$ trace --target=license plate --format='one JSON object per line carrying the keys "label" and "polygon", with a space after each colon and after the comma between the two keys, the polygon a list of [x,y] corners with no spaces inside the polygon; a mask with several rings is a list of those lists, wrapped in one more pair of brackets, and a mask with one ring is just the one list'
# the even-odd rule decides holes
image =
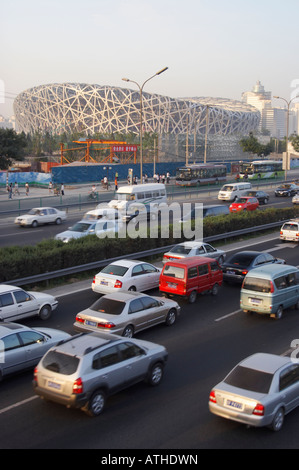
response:
{"label": "license plate", "polygon": [[261,304],[262,300],[260,299],[253,298],[249,298],[249,301],[253,304],[257,305]]}
{"label": "license plate", "polygon": [[102,285],[103,285],[107,286],[108,284],[108,282],[107,281],[103,281],[103,280],[99,283]]}
{"label": "license plate", "polygon": [[167,283],[168,285],[168,287],[175,289],[177,286],[177,284],[173,283]]}
{"label": "license plate", "polygon": [[95,327],[97,324],[96,322],[88,320],[85,320],[85,324],[91,326]]}
{"label": "license plate", "polygon": [[235,272],[231,270],[227,270],[227,274],[229,274],[234,275],[235,273]]}
{"label": "license plate", "polygon": [[241,403],[234,401],[230,400],[226,400],[226,405],[229,407],[231,407],[235,409],[242,410],[243,406],[242,403]]}
{"label": "license plate", "polygon": [[53,388],[57,390],[61,390],[61,384],[56,382],[54,382],[50,380],[48,380],[48,387]]}

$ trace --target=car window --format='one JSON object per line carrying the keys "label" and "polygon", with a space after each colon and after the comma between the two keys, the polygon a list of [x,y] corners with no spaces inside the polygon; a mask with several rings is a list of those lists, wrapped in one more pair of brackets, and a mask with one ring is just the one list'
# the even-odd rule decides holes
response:
{"label": "car window", "polygon": [[44,336],[37,332],[31,331],[23,331],[25,332],[20,332],[19,334],[21,338],[22,342],[25,346],[35,344],[37,343],[42,344],[44,341]]}
{"label": "car window", "polygon": [[215,260],[215,262],[211,262],[210,264],[210,268],[212,272],[219,271],[220,269],[218,264]]}
{"label": "car window", "polygon": [[264,253],[265,261],[266,262],[273,262],[274,259],[272,255],[268,253]]}
{"label": "car window", "polygon": [[93,368],[98,369],[108,367],[117,363],[121,361],[121,356],[119,355],[117,345],[110,347],[96,354],[93,359],[92,364]]}
{"label": "car window", "polygon": [[265,254],[262,254],[258,256],[257,257],[254,262],[254,265],[259,265],[265,263],[266,259],[264,255]]}
{"label": "car window", "polygon": [[287,277],[286,275],[287,283],[290,286],[296,285],[297,283],[297,277],[295,273],[290,273]]}
{"label": "car window", "polygon": [[17,290],[13,292],[15,298],[17,303],[25,302],[31,300],[31,299],[30,295],[26,292],[22,290]]}
{"label": "car window", "polygon": [[142,265],[139,265],[135,266],[132,270],[132,276],[137,276],[143,274],[144,274],[143,268]]}
{"label": "car window", "polygon": [[50,371],[66,375],[71,375],[76,372],[79,362],[79,357],[52,350],[47,353],[42,360],[43,367]]}
{"label": "car window", "polygon": [[131,301],[130,304],[128,311],[129,314],[135,313],[139,311],[143,310],[143,305],[140,299],[135,299]]}
{"label": "car window", "polygon": [[157,272],[156,268],[154,266],[147,263],[146,263],[142,265],[143,269],[146,273],[150,273]]}
{"label": "car window", "polygon": [[15,304],[14,303],[13,297],[11,293],[0,294],[0,306],[3,307],[11,305]]}
{"label": "car window", "polygon": [[216,250],[215,248],[210,245],[206,244],[208,245],[205,245],[206,250],[208,253],[213,252],[217,251]]}
{"label": "car window", "polygon": [[196,249],[196,255],[203,254],[205,253],[205,250],[203,246],[202,246]]}
{"label": "car window", "polygon": [[144,350],[142,349],[138,346],[132,343],[128,343],[130,342],[126,343],[123,343],[119,344],[119,349],[121,354],[122,360],[130,359],[131,358],[140,356],[144,354]]}
{"label": "car window", "polygon": [[278,289],[283,289],[287,287],[287,281],[285,276],[280,276],[282,277],[279,277],[274,281],[277,288]]}
{"label": "car window", "polygon": [[281,391],[298,382],[299,378],[299,365],[297,364],[293,364],[285,371],[284,371],[280,374],[279,383],[279,390]]}
{"label": "car window", "polygon": [[208,266],[209,265],[206,264],[198,266],[198,272],[199,276],[203,275],[208,273]]}
{"label": "car window", "polygon": [[2,338],[4,349],[7,352],[21,347],[21,344],[17,334],[12,334]]}
{"label": "car window", "polygon": [[144,310],[145,309],[157,307],[159,304],[157,300],[150,297],[143,297],[140,299],[143,305]]}
{"label": "car window", "polygon": [[190,267],[192,268],[188,268],[188,276],[189,280],[190,278],[194,278],[197,277],[197,268],[195,267]]}

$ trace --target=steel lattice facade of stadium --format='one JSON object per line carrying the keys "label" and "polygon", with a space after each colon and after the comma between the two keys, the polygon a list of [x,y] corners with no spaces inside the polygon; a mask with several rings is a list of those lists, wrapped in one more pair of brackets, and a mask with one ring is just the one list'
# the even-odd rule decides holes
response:
{"label": "steel lattice facade of stadium", "polygon": [[[117,87],[72,83],[42,85],[29,89],[19,94],[14,101],[14,109],[18,130],[30,133],[40,130],[55,133],[82,131],[87,135],[92,135],[97,132],[105,134],[120,133],[134,133],[139,134],[140,122],[140,95],[138,91]],[[258,127],[260,116],[259,112],[253,107],[237,101],[218,98],[184,98],[176,99],[155,94],[143,93],[143,119],[144,131],[160,134],[185,134],[186,132],[204,135],[206,130],[207,112],[208,106],[208,132],[209,136],[247,135]]]}

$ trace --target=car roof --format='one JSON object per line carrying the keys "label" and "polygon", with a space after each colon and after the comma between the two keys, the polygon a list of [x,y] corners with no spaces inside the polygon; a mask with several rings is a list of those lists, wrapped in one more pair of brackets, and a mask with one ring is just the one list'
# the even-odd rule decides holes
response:
{"label": "car roof", "polygon": [[51,209],[55,209],[55,208],[48,206],[44,206],[42,207],[34,207],[31,209],[29,210],[36,210]]}
{"label": "car roof", "polygon": [[5,336],[11,333],[19,331],[26,329],[26,330],[29,329],[25,326],[20,324],[9,322],[1,322],[0,325],[0,338]]}
{"label": "car roof", "polygon": [[147,294],[135,291],[123,291],[119,292],[115,292],[107,294],[106,294],[100,298],[104,298],[103,297],[107,299],[121,301],[127,301],[133,299],[131,298],[140,297],[147,297]]}
{"label": "car roof", "polygon": [[141,263],[146,263],[146,261],[136,260],[125,259],[121,259],[113,262],[109,264],[112,265],[120,265],[125,267],[129,267],[134,266]]}
{"label": "car roof", "polygon": [[272,374],[285,365],[291,362],[291,358],[287,356],[281,356],[273,354],[267,353],[255,353],[245,359],[239,363],[239,365]]}
{"label": "car roof", "polygon": [[206,245],[208,245],[208,243],[201,241],[184,241],[186,242],[182,242],[174,246],[181,246],[192,247],[196,247]]}
{"label": "car roof", "polygon": [[4,284],[0,284],[0,293],[11,292],[9,291],[16,290],[23,290],[20,287],[11,285]]}
{"label": "car roof", "polygon": [[192,256],[193,257],[189,257],[181,259],[168,261],[164,264],[164,266],[169,265],[182,265],[187,267],[191,266],[195,264],[198,265],[205,264],[208,262],[213,262],[216,260],[208,257],[204,257]]}
{"label": "car roof", "polygon": [[121,340],[121,337],[108,333],[93,332],[91,333],[81,333],[58,343],[52,350],[56,350],[60,352],[64,352],[70,355],[75,356],[82,356],[98,348],[120,340]]}
{"label": "car roof", "polygon": [[246,275],[246,277],[250,276],[251,277],[257,277],[261,278],[266,277],[272,278],[279,274],[280,275],[282,275],[287,274],[291,272],[298,271],[298,270],[299,269],[294,266],[283,264],[271,264],[273,263],[266,265],[258,267],[251,271]]}

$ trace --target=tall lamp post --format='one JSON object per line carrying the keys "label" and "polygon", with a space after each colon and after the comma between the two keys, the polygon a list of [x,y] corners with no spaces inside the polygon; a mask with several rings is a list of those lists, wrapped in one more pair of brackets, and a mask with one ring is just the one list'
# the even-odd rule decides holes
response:
{"label": "tall lamp post", "polygon": [[288,101],[286,99],[279,96],[273,96],[273,98],[278,99],[282,99],[287,105],[287,110],[286,129],[286,152],[285,171],[285,181],[287,178],[287,173],[289,165],[288,147],[289,129],[289,111],[291,102],[295,99],[299,97],[299,95],[297,95]]}
{"label": "tall lamp post", "polygon": [[127,78],[122,78],[122,80],[136,84],[138,86],[140,93],[140,178],[142,184],[143,174],[143,150],[142,143],[143,131],[142,127],[143,123],[143,113],[142,94],[143,88],[146,83],[153,78],[158,75],[159,75],[168,69],[168,67],[164,67],[164,68],[156,73],[152,76],[146,80],[144,82],[141,86],[135,81],[131,80]]}

